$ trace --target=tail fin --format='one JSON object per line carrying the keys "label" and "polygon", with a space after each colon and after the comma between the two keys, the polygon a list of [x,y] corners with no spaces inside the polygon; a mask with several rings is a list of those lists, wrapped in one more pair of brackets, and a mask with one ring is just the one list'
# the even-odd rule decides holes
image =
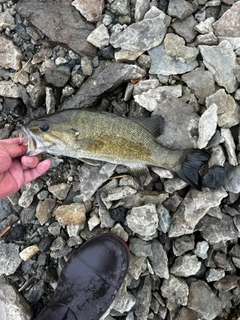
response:
{"label": "tail fin", "polygon": [[200,167],[210,159],[211,155],[210,151],[204,150],[198,150],[186,156],[186,158],[180,169],[176,171],[176,172],[180,178],[196,189],[201,190],[201,183],[200,179],[199,172]]}

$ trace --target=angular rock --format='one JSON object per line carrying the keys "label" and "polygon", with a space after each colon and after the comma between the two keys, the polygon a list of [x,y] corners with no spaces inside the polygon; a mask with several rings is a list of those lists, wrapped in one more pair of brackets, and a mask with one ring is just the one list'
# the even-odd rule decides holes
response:
{"label": "angular rock", "polygon": [[177,211],[174,214],[172,218],[172,224],[169,233],[169,237],[177,237],[181,235],[187,234],[191,234],[194,230],[197,224],[211,208],[218,206],[221,202],[223,198],[224,198],[228,195],[224,189],[218,189],[216,190],[211,190],[211,192],[204,190],[200,192],[195,190],[191,190],[187,195]]}
{"label": "angular rock", "polygon": [[224,186],[227,191],[231,192],[236,193],[236,194],[240,192],[240,165],[234,166],[232,166],[227,163],[225,165],[225,169],[226,175],[225,182]]}
{"label": "angular rock", "polygon": [[185,306],[188,304],[188,300],[189,290],[187,283],[182,279],[180,279],[172,275],[170,275],[169,279],[165,279],[162,284],[161,289],[162,296],[170,300],[171,302],[179,304]]}
{"label": "angular rock", "polygon": [[189,277],[189,276],[197,274],[201,267],[201,263],[197,258],[195,255],[185,255],[177,258],[174,263],[170,270],[170,273],[176,276],[183,277]]}
{"label": "angular rock", "polygon": [[91,0],[87,1],[83,0],[75,0],[70,4],[73,5],[86,19],[87,20],[91,22],[95,22],[101,20],[102,16],[102,12],[104,7],[104,0]]}
{"label": "angular rock", "polygon": [[95,46],[101,49],[109,45],[109,36],[108,29],[104,26],[106,25],[102,24],[96,28],[87,38],[87,41],[91,43]]}
{"label": "angular rock", "polygon": [[151,245],[149,242],[145,241],[140,238],[131,238],[130,241],[129,247],[131,252],[136,256],[139,257],[147,257],[152,255],[152,250]]}
{"label": "angular rock", "polygon": [[130,260],[129,269],[128,271],[131,276],[132,277],[136,280],[138,280],[140,276],[146,269],[147,268],[146,263],[146,258],[144,257],[137,257],[133,255],[131,255]]}
{"label": "angular rock", "polygon": [[[166,33],[167,28],[170,23],[170,18],[167,16],[160,10],[153,6],[145,15],[143,20],[139,22],[132,24],[123,31],[118,33],[114,33],[110,38],[110,44],[115,48],[121,48],[122,50],[126,50],[140,52],[144,52],[154,47],[159,45],[162,41]],[[148,31],[151,30],[151,33]]]}
{"label": "angular rock", "polygon": [[124,82],[128,81],[132,79],[137,79],[142,78],[145,74],[144,70],[134,65],[129,65],[121,63],[109,62],[102,62],[98,68],[95,71],[92,77],[91,77],[83,84],[79,90],[73,97],[69,99],[63,104],[63,108],[78,108],[92,106],[99,99],[101,95],[109,90],[117,87]]}
{"label": "angular rock", "polygon": [[142,237],[145,238],[151,239],[152,237],[155,233],[158,226],[158,216],[157,214],[155,205],[151,204],[147,204],[147,205],[139,207],[133,207],[130,213],[126,218],[126,222],[129,228],[135,233],[136,233]]}
{"label": "angular rock", "polygon": [[194,238],[193,236],[189,236],[185,235],[183,236],[178,238],[174,240],[173,245],[173,252],[175,256],[180,256],[184,254],[186,252],[191,251],[193,250],[195,245]]}
{"label": "angular rock", "polygon": [[7,244],[3,242],[5,241],[0,241],[0,275],[4,274],[7,275],[13,274],[17,269],[21,263],[22,261],[20,257],[19,256],[19,245],[12,243]]}
{"label": "angular rock", "polygon": [[201,149],[206,147],[209,141],[213,136],[215,133],[217,126],[217,121],[218,119],[217,114],[218,108],[216,104],[212,104],[201,116],[199,120],[199,131],[198,129],[199,134],[197,144],[197,148]]}
{"label": "angular rock", "polygon": [[184,0],[170,0],[169,3],[168,7],[168,11],[167,11],[170,16],[176,17],[182,20],[186,18],[192,14],[194,10],[191,4],[188,2]]}
{"label": "angular rock", "polygon": [[187,86],[192,90],[199,101],[200,104],[204,104],[206,98],[211,95],[215,93],[215,84],[214,79],[212,73],[206,70],[203,67],[199,67],[190,72],[186,74],[182,75],[182,80],[187,83]]}
{"label": "angular rock", "polygon": [[207,271],[206,276],[207,276],[206,278],[207,282],[211,282],[219,280],[225,276],[225,271],[221,269],[217,269],[211,268]]}
{"label": "angular rock", "polygon": [[70,185],[65,183],[60,183],[62,184],[53,185],[49,186],[48,189],[57,199],[61,200],[65,200],[69,191],[71,187]]}
{"label": "angular rock", "polygon": [[[206,67],[213,75],[218,85],[224,87],[228,93],[232,93],[237,89],[238,85],[234,72],[234,70],[237,66],[236,61],[236,57],[231,45],[228,41],[224,40],[220,44],[216,46],[212,46],[200,45],[199,47],[201,54],[203,58],[203,62]],[[224,69],[222,62],[224,58]]]}
{"label": "angular rock", "polygon": [[225,140],[224,144],[228,157],[228,161],[230,165],[237,166],[238,164],[236,153],[235,151],[236,149],[235,143],[231,132],[230,129],[227,129],[221,128],[221,135]]}
{"label": "angular rock", "polygon": [[169,55],[167,53],[165,49],[164,44],[160,44],[160,45],[149,50],[148,51],[149,54],[151,58],[151,67],[149,71],[150,74],[154,74],[167,76],[171,75],[182,74],[190,71],[194,69],[198,66],[198,64],[197,60],[194,60],[188,63],[185,61],[180,61]]}
{"label": "angular rock", "polygon": [[210,17],[205,20],[200,22],[199,24],[195,26],[195,31],[196,29],[199,33],[204,34],[210,33],[213,32],[213,28],[212,25],[215,21],[214,17]]}
{"label": "angular rock", "polygon": [[199,281],[192,282],[189,289],[189,294],[188,307],[196,312],[204,319],[209,320],[213,320],[222,310],[221,302],[219,300],[212,291],[210,287],[203,281],[197,280]]}
{"label": "angular rock", "polygon": [[[126,187],[119,187],[112,189],[109,190],[104,196],[104,200],[107,201],[114,201],[128,197],[128,196],[136,193],[137,191],[134,189],[128,186],[124,186]],[[103,195],[102,198],[103,200]]]}
{"label": "angular rock", "polygon": [[203,259],[206,259],[208,255],[207,254],[209,248],[209,244],[205,241],[202,241],[197,243],[196,248],[194,252],[195,253],[197,257],[199,257]]}
{"label": "angular rock", "polygon": [[0,13],[0,30],[1,32],[7,28],[11,30],[13,30],[15,28],[15,24],[14,17],[9,13],[10,12],[6,10],[6,11]]}
{"label": "angular rock", "polygon": [[1,35],[0,38],[0,45],[1,49],[0,54],[0,66],[7,69],[7,68],[11,68],[12,69],[17,70],[20,68],[21,64],[22,56],[21,52],[18,47],[15,46],[12,41],[6,38],[5,36]]}
{"label": "angular rock", "polygon": [[84,204],[80,203],[73,203],[69,205],[63,205],[59,207],[55,210],[54,214],[57,220],[61,226],[70,225],[84,225],[86,218],[86,209]]}
{"label": "angular rock", "polygon": [[1,286],[0,295],[0,308],[1,320],[8,320],[12,319],[19,320],[31,320],[32,318],[32,311],[29,304],[26,301],[21,294],[17,291],[15,287],[9,283],[9,282],[4,276],[0,276],[0,288]]}
{"label": "angular rock", "polygon": [[94,25],[84,20],[75,8],[74,10],[69,1],[61,0],[56,3],[51,1],[44,2],[40,2],[37,0],[19,0],[16,6],[16,9],[20,15],[28,20],[40,30],[54,42],[64,43],[70,48],[78,54],[85,55],[94,56],[96,51],[94,47],[86,40],[88,36],[94,28]]}
{"label": "angular rock", "polygon": [[138,290],[136,298],[136,307],[134,312],[137,317],[139,320],[147,318],[149,313],[149,305],[151,304],[152,298],[152,285],[150,275],[146,277],[145,278],[143,284],[143,285],[140,290]]}
{"label": "angular rock", "polygon": [[157,207],[157,212],[159,216],[159,228],[163,233],[167,233],[169,231],[171,224],[171,216],[168,209],[166,208],[161,204]]}
{"label": "angular rock", "polygon": [[41,225],[45,224],[50,218],[52,215],[52,211],[55,206],[56,202],[56,200],[55,199],[47,198],[43,201],[39,201],[36,208],[36,216],[38,219]]}
{"label": "angular rock", "polygon": [[175,32],[175,33],[184,38],[186,42],[192,42],[196,36],[197,34],[197,33],[194,29],[194,28],[197,24],[198,23],[193,16],[194,15],[191,15],[186,18],[187,19],[181,20],[176,19],[171,25],[171,26]]}
{"label": "angular rock", "polygon": [[135,10],[135,21],[141,21],[144,17],[144,16],[150,8],[150,0],[138,0],[136,1]]}
{"label": "angular rock", "polygon": [[44,61],[44,62],[41,66],[41,73],[45,75],[45,79],[47,83],[51,84],[57,87],[64,87],[68,81],[70,77],[70,68],[67,66],[62,65],[58,66],[57,67],[55,63],[53,60],[49,59],[48,59]]}
{"label": "angular rock", "polygon": [[205,187],[212,189],[217,189],[223,187],[224,187],[225,183],[224,184],[226,173],[225,175],[225,171],[224,167],[220,166],[212,166],[214,167],[210,167],[206,174],[202,177],[202,185]]}
{"label": "angular rock", "polygon": [[218,281],[213,283],[213,286],[219,291],[227,292],[236,288],[239,287],[238,278],[238,276],[236,275],[228,275],[223,278],[219,280]]}
{"label": "angular rock", "polygon": [[111,11],[118,15],[122,16],[126,16],[130,14],[130,8],[129,1],[127,0],[113,0],[111,4]]}
{"label": "angular rock", "polygon": [[158,240],[153,240],[152,245],[152,254],[149,258],[153,270],[155,274],[161,278],[168,279],[169,277],[168,262],[168,258],[167,254],[162,245]]}

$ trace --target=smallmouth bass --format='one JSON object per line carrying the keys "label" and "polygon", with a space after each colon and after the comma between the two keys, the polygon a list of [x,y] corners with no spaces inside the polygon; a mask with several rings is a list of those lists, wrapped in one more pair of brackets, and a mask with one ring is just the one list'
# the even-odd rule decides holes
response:
{"label": "smallmouth bass", "polygon": [[172,150],[162,146],[156,141],[156,137],[160,135],[160,130],[162,119],[160,116],[156,116],[148,118],[129,118],[106,112],[89,109],[68,109],[44,116],[40,118],[31,120],[28,124],[20,129],[19,133],[21,141],[28,146],[27,155],[31,156],[44,152],[59,156],[66,156],[76,158],[82,160],[88,159],[126,165],[134,176],[140,179],[145,175],[148,166],[155,166],[164,168],[176,172],[179,177],[195,188],[200,189],[200,180],[198,171],[202,164],[209,160],[210,156],[209,152],[205,150]]}

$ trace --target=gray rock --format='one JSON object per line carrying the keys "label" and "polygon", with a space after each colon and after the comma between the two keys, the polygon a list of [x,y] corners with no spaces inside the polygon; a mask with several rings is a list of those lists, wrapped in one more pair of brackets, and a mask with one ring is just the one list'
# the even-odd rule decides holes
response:
{"label": "gray rock", "polygon": [[210,17],[205,20],[200,22],[199,24],[194,27],[195,30],[202,34],[206,34],[212,32],[213,32],[213,28],[212,25],[215,21],[214,17]]}
{"label": "gray rock", "polygon": [[18,47],[15,46],[12,41],[1,35],[0,38],[0,45],[2,49],[1,48],[0,57],[0,66],[7,69],[8,68],[15,69],[13,70],[18,70],[20,67],[22,56],[21,52]]}
{"label": "gray rock", "polygon": [[238,276],[236,275],[228,275],[223,278],[213,283],[213,286],[219,291],[223,292],[227,292],[236,288],[239,287],[238,280]]}
{"label": "gray rock", "polygon": [[162,296],[170,300],[171,302],[179,304],[185,306],[188,304],[188,300],[189,290],[187,283],[182,279],[180,279],[172,275],[170,275],[169,279],[165,279],[162,284],[161,289]]}
{"label": "gray rock", "polygon": [[135,11],[135,21],[138,21],[136,22],[143,20],[144,16],[150,8],[150,0],[136,0]]}
{"label": "gray rock", "polygon": [[206,98],[211,95],[214,94],[215,90],[215,84],[213,76],[211,72],[207,71],[202,67],[200,67],[182,76],[182,80],[187,83],[187,86],[192,90],[199,101],[200,104],[204,104]]}
{"label": "gray rock", "polygon": [[176,276],[183,277],[188,277],[197,274],[201,267],[201,263],[197,258],[195,255],[188,255],[190,254],[182,256],[181,256],[176,259],[173,265],[170,270],[170,273]]}
{"label": "gray rock", "polygon": [[52,251],[62,250],[65,246],[65,240],[61,237],[56,238],[54,241],[53,241],[51,246],[50,249]]}
{"label": "gray rock", "polygon": [[198,313],[203,319],[208,320],[212,320],[222,311],[222,307],[220,302],[219,300],[212,291],[210,287],[203,281],[198,280],[198,281],[191,283],[189,290],[189,294],[188,307]]}
{"label": "gray rock", "polygon": [[217,206],[221,203],[222,199],[228,195],[224,189],[217,189],[210,192],[206,190],[200,192],[195,190],[191,190],[187,195],[182,203],[179,208],[173,216],[172,224],[169,233],[169,237],[177,237],[186,234],[190,234],[194,231],[195,227],[200,220],[210,209]]}
{"label": "gray rock", "polygon": [[[146,80],[141,80],[133,86],[133,94],[134,96],[139,95],[145,92],[146,92],[151,89],[154,89],[158,87],[159,88],[155,90],[161,90],[159,89],[162,88],[164,90],[161,86],[160,88],[159,86],[160,85],[159,80],[155,79],[150,79]],[[178,88],[181,86],[177,86]]]}
{"label": "gray rock", "polygon": [[161,278],[167,279],[169,278],[168,261],[168,257],[161,243],[157,240],[153,240],[152,245],[152,254],[149,258],[153,270],[155,274]]}
{"label": "gray rock", "polygon": [[218,108],[216,104],[212,104],[201,116],[199,120],[199,134],[197,144],[197,148],[201,149],[206,147],[208,143],[215,133],[217,126],[217,121],[218,119],[217,114]]}
{"label": "gray rock", "polygon": [[180,256],[184,254],[186,252],[191,251],[194,249],[195,245],[194,237],[193,235],[189,236],[185,235],[185,236],[180,237],[174,240],[173,245],[173,252],[175,256]]}
{"label": "gray rock", "polygon": [[196,40],[198,45],[217,45],[219,43],[218,39],[213,32],[211,33],[197,36],[197,39]]}
{"label": "gray rock", "polygon": [[232,166],[226,163],[225,166],[226,177],[225,180],[225,188],[226,190],[237,194],[238,193],[240,192],[240,165],[236,166]]}
{"label": "gray rock", "polygon": [[13,30],[15,28],[15,24],[14,17],[9,13],[10,12],[6,10],[6,11],[0,13],[0,31],[2,31],[6,29],[7,28],[11,30]]}
{"label": "gray rock", "polygon": [[59,236],[60,234],[61,227],[59,223],[57,222],[53,222],[50,226],[49,224],[48,231],[55,236]]}
{"label": "gray rock", "polygon": [[194,253],[195,253],[197,257],[199,257],[203,259],[206,259],[208,255],[207,254],[209,248],[209,244],[205,241],[202,241],[197,243],[196,248],[194,251]]}
{"label": "gray rock", "polygon": [[176,33],[180,36],[184,38],[186,42],[192,42],[196,36],[197,34],[197,33],[194,29],[194,28],[197,24],[197,19],[196,21],[192,14],[185,19],[183,20],[176,19],[171,25],[171,26],[175,32]]}
{"label": "gray rock", "polygon": [[147,257],[152,255],[152,250],[151,245],[149,242],[145,241],[140,238],[131,238],[130,241],[129,247],[131,252],[136,256],[139,257]]}
{"label": "gray rock", "polygon": [[148,51],[151,58],[151,67],[149,71],[150,74],[154,74],[167,76],[171,75],[182,74],[192,70],[196,68],[198,64],[196,60],[194,60],[188,63],[188,62],[180,60],[178,60],[171,56],[167,54],[166,50],[165,49],[164,44],[160,44],[159,46],[153,48]]}
{"label": "gray rock", "polygon": [[238,231],[235,226],[232,217],[229,216],[224,214],[222,220],[206,215],[205,217],[201,219],[197,226],[197,229],[200,230],[202,237],[211,244],[214,244],[226,241],[238,239]]}
{"label": "gray rock", "polygon": [[118,15],[129,15],[130,11],[130,7],[129,2],[128,0],[113,0],[113,2],[111,4],[111,11]]}
{"label": "gray rock", "polygon": [[235,166],[239,165],[238,164],[236,153],[235,151],[236,149],[235,143],[231,132],[230,129],[227,129],[221,128],[221,135],[225,140],[224,144],[228,157],[228,161],[231,165]]}
{"label": "gray rock", "polygon": [[52,211],[55,206],[56,202],[56,200],[54,199],[48,198],[43,201],[39,201],[36,208],[36,216],[38,219],[41,225],[45,224],[50,218],[52,215]]}
{"label": "gray rock", "polygon": [[20,320],[31,320],[32,318],[32,313],[31,309],[29,305],[20,293],[16,290],[14,286],[12,286],[4,276],[0,276],[0,288],[1,286],[0,295],[0,302],[1,300],[0,308],[1,320],[7,320],[11,319]]}
{"label": "gray rock", "polygon": [[211,268],[207,271],[206,276],[206,278],[207,282],[211,282],[219,280],[225,276],[225,271],[221,269],[217,269]]}
{"label": "gray rock", "polygon": [[85,55],[94,56],[96,51],[94,47],[86,40],[88,36],[94,28],[94,25],[85,21],[79,13],[71,5],[71,3],[63,0],[58,1],[58,3],[52,2],[40,2],[37,0],[21,0],[16,4],[16,9],[20,15],[28,20],[40,30],[54,42],[64,43],[74,51],[81,55]]}
{"label": "gray rock", "polygon": [[[238,85],[234,72],[234,70],[237,66],[236,61],[236,57],[231,45],[228,41],[224,40],[220,44],[216,46],[212,46],[200,45],[199,47],[201,54],[203,58],[203,62],[208,70],[212,73],[216,81],[219,86],[223,86],[227,92],[232,93],[237,89]],[[222,60],[224,56],[224,69],[222,66]]]}
{"label": "gray rock", "polygon": [[168,11],[167,11],[170,16],[176,17],[182,20],[186,18],[192,14],[194,10],[193,9],[192,5],[188,2],[184,0],[170,0],[169,3],[168,7]]}
{"label": "gray rock", "polygon": [[88,36],[87,41],[91,43],[95,46],[101,49],[101,48],[105,47],[109,45],[109,36],[108,29],[104,26],[106,25],[102,24],[99,26]]}
{"label": "gray rock", "polygon": [[[142,69],[134,65],[129,65],[121,63],[107,62],[102,62],[99,67],[95,70],[94,75],[87,80],[81,87],[77,93],[63,104],[63,108],[75,108],[92,106],[95,102],[96,103],[100,96],[101,95],[109,90],[117,87],[121,84],[131,79],[139,79],[145,75],[145,71]],[[96,87],[96,83],[98,84]]]}
{"label": "gray rock", "polygon": [[136,193],[137,191],[129,186],[121,186],[113,189],[111,189],[106,193],[101,195],[103,200],[103,196],[105,201],[114,201],[122,199],[128,197],[128,196]]}
{"label": "gray rock", "polygon": [[150,275],[146,277],[145,278],[142,287],[138,290],[136,298],[136,303],[135,310],[134,312],[137,317],[137,319],[142,320],[146,319],[148,317],[149,311],[149,306],[151,302],[152,298],[152,287]]}
{"label": "gray rock", "polygon": [[56,100],[53,93],[53,89],[50,87],[46,87],[45,90],[46,99],[45,97],[46,110],[47,114],[54,113],[55,111],[56,104]]}
{"label": "gray rock", "polygon": [[80,225],[80,226],[84,225],[86,218],[86,208],[84,204],[82,203],[73,203],[69,205],[62,205],[57,208],[54,212],[54,216],[61,226],[72,225]]}
{"label": "gray rock", "polygon": [[158,226],[158,216],[157,214],[155,205],[151,204],[147,204],[147,205],[139,207],[133,207],[129,215],[127,216],[126,221],[127,225],[133,232],[138,234],[139,235],[144,238],[151,239],[155,233]]}
{"label": "gray rock", "polygon": [[[142,21],[132,24],[123,31],[118,33],[114,33],[110,38],[110,44],[115,48],[120,48],[123,50],[142,52],[142,53],[160,44],[165,36],[167,28],[170,23],[170,18],[167,16],[160,10],[153,6],[145,15],[144,19]],[[151,33],[148,32],[151,30]]]}
{"label": "gray rock", "polygon": [[140,276],[147,268],[146,262],[146,258],[144,257],[137,257],[133,255],[131,255],[130,259],[129,270],[128,268],[129,275],[135,279],[136,280],[138,280]]}
{"label": "gray rock", "polygon": [[57,87],[64,87],[68,81],[70,77],[70,69],[68,66],[62,65],[61,65],[57,67],[54,61],[50,59],[48,59],[44,61],[44,62],[41,66],[41,71],[45,76],[46,82],[53,85]]}
{"label": "gray rock", "polygon": [[81,59],[81,65],[82,71],[85,76],[91,76],[93,72],[93,66],[92,61],[86,56]]}
{"label": "gray rock", "polygon": [[32,190],[24,190],[21,195],[18,202],[18,205],[24,208],[28,208],[31,204],[33,202],[34,194]]}
{"label": "gray rock", "polygon": [[61,200],[65,200],[69,191],[71,187],[69,184],[65,183],[60,183],[62,184],[52,185],[48,187],[49,192],[51,192],[57,199]]}
{"label": "gray rock", "polygon": [[22,261],[19,255],[19,245],[12,243],[5,243],[4,241],[0,241],[0,275],[4,274],[6,275],[10,275],[14,273],[17,269],[21,263]]}
{"label": "gray rock", "polygon": [[171,216],[167,208],[166,208],[161,204],[157,207],[157,211],[159,219],[159,228],[163,233],[167,233],[169,231],[171,224]]}
{"label": "gray rock", "polygon": [[101,20],[102,16],[102,12],[104,7],[104,0],[91,0],[87,2],[83,0],[75,0],[71,3],[86,19],[87,20],[91,22],[95,22]]}

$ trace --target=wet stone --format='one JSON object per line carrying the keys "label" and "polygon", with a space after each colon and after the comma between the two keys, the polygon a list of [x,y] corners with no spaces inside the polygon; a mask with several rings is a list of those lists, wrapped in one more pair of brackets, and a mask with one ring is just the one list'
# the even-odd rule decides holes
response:
{"label": "wet stone", "polygon": [[176,277],[172,275],[170,275],[169,279],[165,279],[161,287],[161,292],[163,297],[168,299],[173,302],[181,305],[186,306],[188,302],[188,298],[189,290],[188,286],[184,280]]}

